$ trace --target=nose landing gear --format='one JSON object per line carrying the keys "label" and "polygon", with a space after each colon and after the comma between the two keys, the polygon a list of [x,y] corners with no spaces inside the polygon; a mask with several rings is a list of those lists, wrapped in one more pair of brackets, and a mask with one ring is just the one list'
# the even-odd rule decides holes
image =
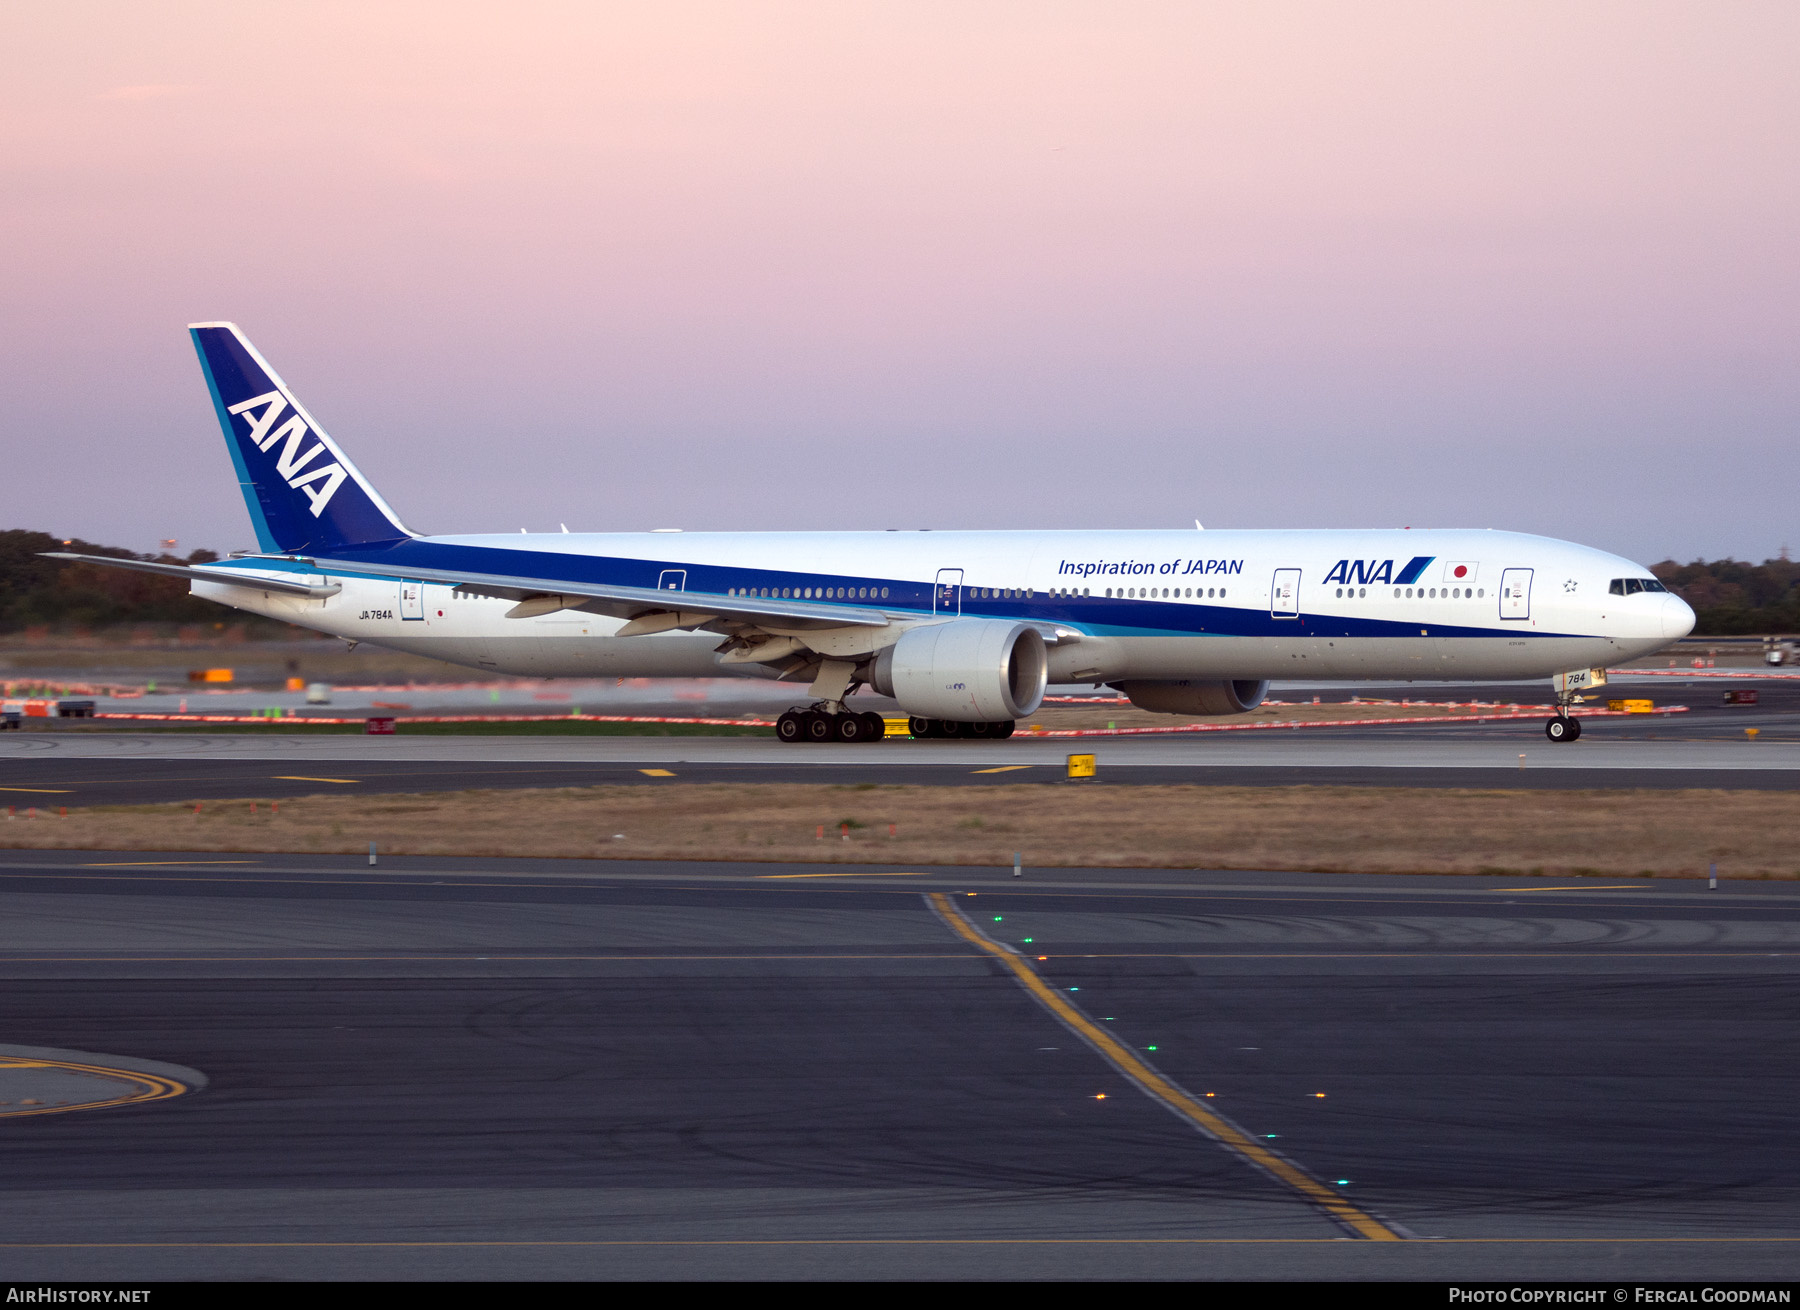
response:
{"label": "nose landing gear", "polygon": [[1554,743],[1570,742],[1578,739],[1581,734],[1581,721],[1559,712],[1558,716],[1547,723],[1545,729],[1547,738]]}
{"label": "nose landing gear", "polygon": [[1570,708],[1582,698],[1577,693],[1584,689],[1590,690],[1605,684],[1607,680],[1607,670],[1599,667],[1557,673],[1551,680],[1555,697],[1556,717],[1546,724],[1545,731],[1548,740],[1555,744],[1579,740],[1582,729],[1581,721],[1570,715]]}

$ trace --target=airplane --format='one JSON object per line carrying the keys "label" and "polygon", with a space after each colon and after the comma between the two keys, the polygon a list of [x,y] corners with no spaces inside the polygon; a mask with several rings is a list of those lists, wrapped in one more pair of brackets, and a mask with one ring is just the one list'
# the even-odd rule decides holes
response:
{"label": "airplane", "polygon": [[1246,713],[1265,699],[1271,679],[1513,681],[1552,678],[1556,708],[1544,731],[1553,743],[1578,739],[1582,724],[1567,712],[1582,690],[1604,681],[1604,668],[1653,653],[1692,631],[1695,613],[1643,567],[1607,552],[1540,536],[1488,530],[1096,530],[965,531],[544,533],[427,535],[411,531],[233,323],[189,327],[258,543],[214,564],[184,565],[57,553],[52,557],[185,577],[198,597],[326,633],[500,674],[540,677],[750,677],[808,684],[807,701],[779,717],[780,740],[857,742],[886,736],[882,716],[849,706],[861,687],[899,702],[915,738],[1003,738],[1037,709],[1050,683],[1110,685],[1143,710],[1197,717]]}

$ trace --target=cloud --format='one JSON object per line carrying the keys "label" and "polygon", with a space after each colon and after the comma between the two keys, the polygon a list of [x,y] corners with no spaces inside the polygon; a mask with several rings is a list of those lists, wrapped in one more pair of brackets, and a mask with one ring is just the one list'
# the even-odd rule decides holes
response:
{"label": "cloud", "polygon": [[147,84],[116,87],[104,92],[101,99],[117,101],[139,101],[175,97],[197,92],[200,88],[190,85],[164,84]]}

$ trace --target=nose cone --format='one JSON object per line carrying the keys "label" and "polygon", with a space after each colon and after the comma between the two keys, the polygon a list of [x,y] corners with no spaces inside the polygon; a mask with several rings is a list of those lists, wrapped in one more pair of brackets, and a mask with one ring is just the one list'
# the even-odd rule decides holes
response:
{"label": "nose cone", "polygon": [[1695,613],[1689,605],[1678,597],[1671,594],[1664,597],[1662,608],[1662,619],[1663,637],[1672,640],[1687,636],[1693,629],[1696,619]]}

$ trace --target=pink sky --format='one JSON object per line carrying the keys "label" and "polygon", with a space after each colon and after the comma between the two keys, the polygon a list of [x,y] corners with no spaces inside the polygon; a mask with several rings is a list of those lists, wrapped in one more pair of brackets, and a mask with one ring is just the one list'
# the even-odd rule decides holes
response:
{"label": "pink sky", "polygon": [[415,529],[790,527],[1470,525],[1541,530],[1637,556],[1766,555],[1800,536],[1796,520],[1800,227],[1800,9],[1791,4],[913,5],[14,6],[0,22],[0,445],[8,466],[80,473],[43,479],[6,522],[147,548],[161,535],[224,549],[250,537],[183,326],[196,318],[237,320]]}

